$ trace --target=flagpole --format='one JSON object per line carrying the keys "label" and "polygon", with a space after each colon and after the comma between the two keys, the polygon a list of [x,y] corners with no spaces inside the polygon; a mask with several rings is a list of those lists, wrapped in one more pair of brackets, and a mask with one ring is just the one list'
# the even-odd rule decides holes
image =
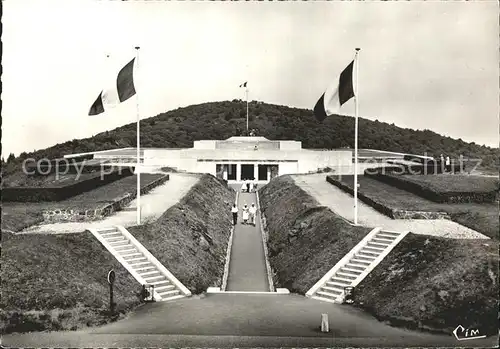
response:
{"label": "flagpole", "polygon": [[357,225],[358,223],[358,117],[359,109],[358,105],[359,99],[358,101],[359,93],[358,85],[359,61],[359,54],[360,48],[356,48],[355,59],[356,73],[355,92],[354,96],[355,102],[355,148],[355,157],[354,180],[354,224]]}
{"label": "flagpole", "polygon": [[[137,129],[137,159],[136,169],[137,185],[137,194],[136,198],[137,202],[137,225],[140,225],[141,220],[140,201],[140,172],[139,168],[140,164],[140,123],[139,102],[139,98],[137,93],[136,95]],[[139,51],[140,47],[135,47],[136,51],[136,73],[138,72],[139,66]]]}
{"label": "flagpole", "polygon": [[249,121],[248,123],[249,117],[248,119],[249,114],[248,101],[248,90],[247,83],[245,84],[246,92],[246,97],[247,113],[247,119],[246,123],[247,133],[248,135],[249,125]]}

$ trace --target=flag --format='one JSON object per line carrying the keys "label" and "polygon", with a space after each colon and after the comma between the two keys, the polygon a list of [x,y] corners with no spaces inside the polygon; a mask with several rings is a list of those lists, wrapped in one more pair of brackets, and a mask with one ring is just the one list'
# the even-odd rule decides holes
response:
{"label": "flag", "polygon": [[[115,85],[114,88],[102,90],[98,97],[92,105],[89,111],[89,115],[97,115],[105,111],[104,105],[111,107],[117,104],[125,101],[136,94],[133,78],[133,71],[135,58],[134,58],[120,70],[115,81]],[[119,98],[113,98],[113,96],[117,96]]]}
{"label": "flag", "polygon": [[247,82],[242,83],[244,84],[239,85],[240,89],[242,87],[247,87]]}
{"label": "flag", "polygon": [[319,121],[323,121],[327,116],[338,113],[341,105],[342,105],[354,96],[353,81],[353,73],[354,59],[343,71],[338,79],[329,87],[326,90],[317,102],[314,108],[314,114]]}

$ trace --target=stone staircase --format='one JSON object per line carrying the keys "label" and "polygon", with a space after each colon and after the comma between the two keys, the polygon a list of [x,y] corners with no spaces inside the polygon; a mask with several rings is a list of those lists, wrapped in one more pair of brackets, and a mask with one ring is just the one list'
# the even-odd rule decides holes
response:
{"label": "stone staircase", "polygon": [[383,231],[379,228],[375,228],[347,254],[321,279],[305,294],[310,298],[335,303],[343,303],[344,297],[344,287],[356,287],[389,253],[409,232],[399,232]]}
{"label": "stone staircase", "polygon": [[183,285],[138,241],[123,227],[119,226],[104,228],[88,229],[103,245],[130,273],[141,285],[145,284],[154,286],[154,297],[155,301],[164,301],[177,299],[190,296],[191,292]]}

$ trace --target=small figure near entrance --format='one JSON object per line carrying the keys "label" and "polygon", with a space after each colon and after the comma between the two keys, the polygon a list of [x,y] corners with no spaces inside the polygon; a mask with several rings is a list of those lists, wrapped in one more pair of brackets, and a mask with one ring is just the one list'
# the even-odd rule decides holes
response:
{"label": "small figure near entrance", "polygon": [[257,209],[254,203],[253,202],[250,208],[249,207],[250,219],[250,223],[254,226],[256,225],[255,222],[256,217]]}
{"label": "small figure near entrance", "polygon": [[245,179],[243,183],[242,182],[241,192],[245,192],[247,189],[247,182]]}
{"label": "small figure near entrance", "polygon": [[248,190],[250,191],[248,191],[249,193],[253,192],[254,186],[254,185],[253,181],[249,181],[249,185]]}
{"label": "small figure near entrance", "polygon": [[238,214],[238,208],[236,204],[237,203],[234,203],[232,208],[231,210],[233,218],[233,225],[236,225],[237,224]]}
{"label": "small figure near entrance", "polygon": [[245,204],[243,209],[242,216],[243,220],[243,224],[247,224],[248,223],[249,215],[249,209],[247,205],[248,204]]}
{"label": "small figure near entrance", "polygon": [[251,184],[249,180],[247,180],[249,179],[245,180],[246,184],[246,189],[249,194],[251,191],[250,192],[251,188]]}

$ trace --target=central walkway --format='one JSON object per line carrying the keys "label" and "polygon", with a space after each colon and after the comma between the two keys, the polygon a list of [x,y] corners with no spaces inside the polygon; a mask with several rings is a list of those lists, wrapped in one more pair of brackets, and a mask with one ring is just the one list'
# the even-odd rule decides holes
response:
{"label": "central walkway", "polygon": [[264,250],[259,216],[261,212],[257,212],[256,219],[256,225],[243,225],[242,213],[245,203],[249,208],[253,202],[257,206],[256,193],[241,193],[241,185],[236,184],[231,186],[239,192],[238,201],[238,223],[234,229],[226,291],[248,291],[269,292],[270,288],[268,280]]}

